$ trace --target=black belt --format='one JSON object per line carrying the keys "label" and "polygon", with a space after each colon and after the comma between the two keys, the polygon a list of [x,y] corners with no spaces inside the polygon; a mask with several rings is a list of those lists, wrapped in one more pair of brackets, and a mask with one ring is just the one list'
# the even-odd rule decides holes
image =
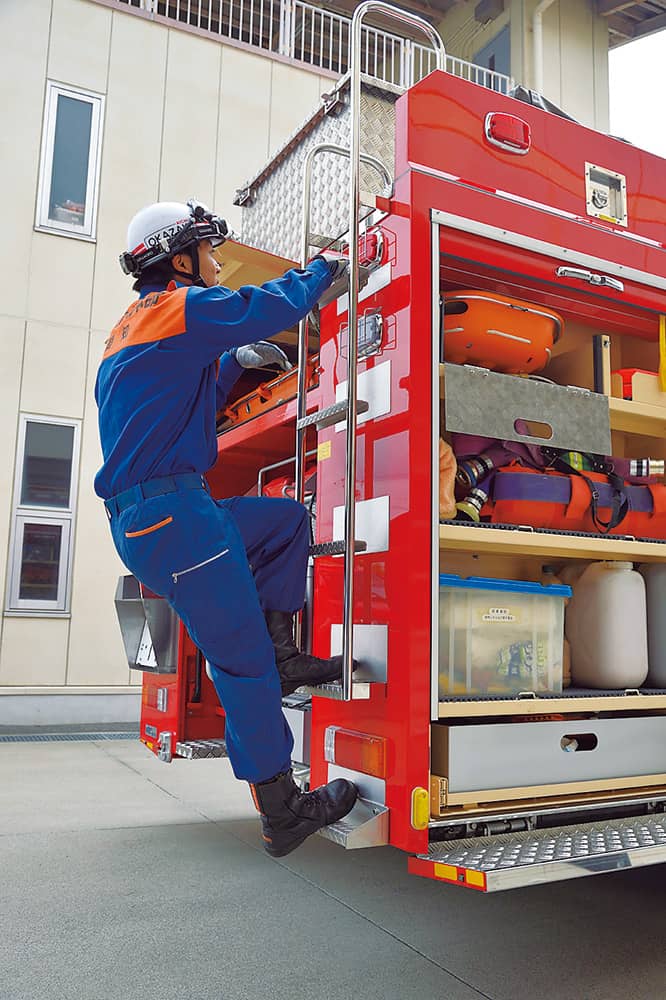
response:
{"label": "black belt", "polygon": [[182,490],[198,488],[208,490],[207,484],[203,475],[195,473],[188,473],[161,477],[142,482],[104,501],[109,518],[120,513],[143,500]]}

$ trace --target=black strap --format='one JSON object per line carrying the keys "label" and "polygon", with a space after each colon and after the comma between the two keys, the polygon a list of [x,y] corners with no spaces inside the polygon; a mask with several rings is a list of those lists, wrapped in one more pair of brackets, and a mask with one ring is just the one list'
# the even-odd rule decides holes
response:
{"label": "black strap", "polygon": [[197,243],[194,243],[176,252],[180,253],[187,254],[191,257],[193,271],[190,273],[182,271],[174,267],[170,260],[172,273],[179,277],[187,279],[195,286],[206,287],[205,283],[200,273],[200,268],[198,248]]}
{"label": "black strap", "polygon": [[626,516],[629,510],[629,500],[624,488],[624,480],[611,470],[610,466],[596,456],[590,456],[598,469],[606,476],[613,491],[612,495],[611,514],[607,522],[600,517],[598,510],[599,494],[596,482],[592,480],[581,471],[577,469],[555,452],[550,450],[551,466],[562,473],[579,475],[585,482],[590,490],[591,496],[591,510],[593,522],[600,532],[608,533],[618,526]]}

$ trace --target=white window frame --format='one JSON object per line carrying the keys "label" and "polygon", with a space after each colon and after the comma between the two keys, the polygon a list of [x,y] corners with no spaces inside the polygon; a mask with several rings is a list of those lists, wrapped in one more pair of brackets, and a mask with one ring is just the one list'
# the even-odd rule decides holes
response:
{"label": "white window frame", "polygon": [[[104,104],[105,99],[103,95],[71,87],[51,81],[47,81],[42,140],[35,229],[44,232],[95,241],[97,218]],[[61,95],[92,104],[91,128],[84,219],[83,224],[60,222],[49,218],[49,202],[51,189],[58,99]]]}
{"label": "white window frame", "polygon": [[[29,414],[20,414],[19,432],[15,474],[9,568],[6,595],[5,614],[18,615],[62,617],[69,615],[71,592],[73,545],[73,526],[76,512],[77,490],[79,471],[81,426],[80,420]],[[73,437],[69,503],[67,507],[40,506],[21,502],[21,498],[27,429],[28,423],[38,423],[71,427],[75,430]],[[26,524],[62,525],[59,574],[56,600],[47,600],[19,598],[24,531]]]}

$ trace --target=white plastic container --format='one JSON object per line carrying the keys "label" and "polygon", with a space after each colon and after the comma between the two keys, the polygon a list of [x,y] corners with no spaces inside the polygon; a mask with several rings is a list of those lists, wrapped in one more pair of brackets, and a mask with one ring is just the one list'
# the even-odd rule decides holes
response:
{"label": "white plastic container", "polygon": [[513,694],[524,691],[543,691],[562,692],[564,601],[572,592],[567,586],[543,586],[537,583],[508,580],[441,575],[439,609],[439,698],[475,694]]}
{"label": "white plastic container", "polygon": [[648,672],[646,686],[654,688],[666,688],[666,565],[658,564],[645,564],[638,569],[646,583],[648,643]]}
{"label": "white plastic container", "polygon": [[633,569],[632,562],[599,562],[590,564],[573,584],[573,597],[566,610],[565,628],[571,647],[573,685],[580,687],[607,689],[638,688],[644,683],[648,672],[648,651],[645,583],[641,575]]}

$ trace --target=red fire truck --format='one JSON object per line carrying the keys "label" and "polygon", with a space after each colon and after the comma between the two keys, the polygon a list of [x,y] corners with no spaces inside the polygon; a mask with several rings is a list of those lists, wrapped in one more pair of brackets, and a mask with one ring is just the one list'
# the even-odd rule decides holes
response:
{"label": "red fire truck", "polygon": [[[471,83],[445,72],[442,44],[426,22],[371,0],[356,9],[350,73],[270,163],[237,195],[243,216],[242,236],[221,248],[222,281],[232,287],[267,280],[326,245],[349,248],[351,277],[298,333],[286,331],[280,343],[299,356],[298,374],[258,387],[246,384],[222,416],[217,463],[207,477],[215,497],[263,492],[270,481],[315,508],[312,574],[302,636],[316,655],[344,654],[344,682],[298,692],[283,703],[295,736],[294,769],[311,788],[341,775],[356,781],[361,798],[350,816],[322,833],[349,849],[389,844],[406,853],[413,874],[486,892],[650,864],[666,859],[666,691],[646,686],[507,690],[441,683],[456,653],[440,623],[440,572],[458,579],[509,580],[535,585],[547,563],[559,574],[568,566],[599,561],[664,565],[665,541],[645,532],[550,529],[531,525],[439,518],[439,441],[454,432],[543,445],[535,423],[547,424],[550,444],[567,451],[665,459],[666,396],[655,373],[628,400],[610,369],[659,373],[666,306],[666,201],[663,160],[548,110]],[[131,665],[144,671],[140,740],[163,761],[224,755],[224,719],[202,656],[164,602],[123,577],[116,601]],[[542,381],[447,361],[442,343],[443,303],[460,290],[521,301],[561,319],[560,335]],[[379,11],[426,30],[439,67],[403,94],[362,77],[360,23],[368,12]],[[352,654],[362,665],[352,675]]]}

